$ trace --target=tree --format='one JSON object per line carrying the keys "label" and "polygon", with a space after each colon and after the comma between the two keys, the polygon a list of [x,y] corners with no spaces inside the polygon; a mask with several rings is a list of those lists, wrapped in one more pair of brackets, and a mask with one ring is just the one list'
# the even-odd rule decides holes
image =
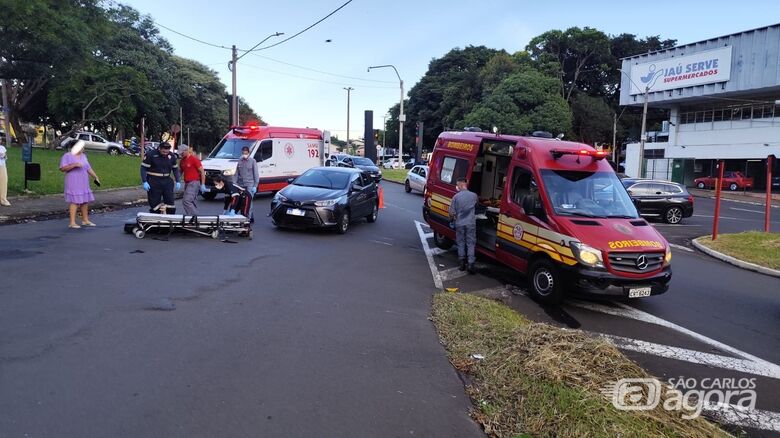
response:
{"label": "tree", "polygon": [[528,134],[537,130],[548,131],[555,134],[570,132],[572,123],[570,110],[565,100],[558,94],[559,84],[557,80],[531,69],[512,75],[503,80],[488,97],[466,116],[462,123],[466,126],[476,126],[486,130],[496,126],[500,132],[514,134]]}
{"label": "tree", "polygon": [[555,30],[549,31],[532,39],[526,47],[532,59],[541,66],[549,67],[551,62],[556,62],[559,68],[558,74],[561,94],[569,103],[575,91],[582,91],[592,95],[602,95],[604,91],[603,86],[605,81],[608,77],[611,63],[610,40],[608,36],[601,31],[587,27],[583,28],[573,27],[565,31]]}
{"label": "tree", "polygon": [[103,35],[107,25],[107,21],[99,0],[59,0],[55,6],[46,0],[27,0],[23,1],[4,1],[0,9],[0,33],[8,44],[0,44],[0,77],[10,81],[9,100],[10,111],[9,120],[18,136],[24,136],[20,126],[20,119],[36,120],[46,115],[38,112],[46,110],[39,97],[45,93],[52,78],[89,58],[98,40],[98,35]]}
{"label": "tree", "polygon": [[577,139],[582,142],[590,144],[601,143],[612,143],[613,118],[614,114],[613,110],[602,97],[593,97],[583,93],[577,93],[572,100],[571,104],[571,108],[573,116],[573,130]]}

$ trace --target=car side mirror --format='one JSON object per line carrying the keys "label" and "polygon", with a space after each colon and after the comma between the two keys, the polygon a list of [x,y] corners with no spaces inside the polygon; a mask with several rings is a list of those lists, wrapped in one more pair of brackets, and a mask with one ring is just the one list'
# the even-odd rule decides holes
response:
{"label": "car side mirror", "polygon": [[292,184],[294,182],[295,178],[288,178],[287,181],[288,184]]}
{"label": "car side mirror", "polygon": [[358,192],[362,190],[364,188],[357,183],[353,183],[351,186],[351,191],[356,192]]}

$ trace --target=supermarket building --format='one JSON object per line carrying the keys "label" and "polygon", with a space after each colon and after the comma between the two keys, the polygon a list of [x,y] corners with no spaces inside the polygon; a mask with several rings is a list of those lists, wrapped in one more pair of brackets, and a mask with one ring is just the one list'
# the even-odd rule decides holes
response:
{"label": "supermarket building", "polygon": [[[766,162],[769,155],[780,157],[780,24],[777,24],[654,52],[636,55],[622,60],[620,104],[624,106],[642,106],[647,93],[648,106],[668,109],[670,116],[659,131],[648,132],[644,154],[644,176],[670,180],[691,185],[695,177],[714,175],[717,160],[724,159],[727,171],[742,171],[755,178],[756,188],[766,188]],[[626,146],[625,173],[631,176],[639,176],[639,143],[631,143]],[[776,164],[773,175],[779,170]]]}

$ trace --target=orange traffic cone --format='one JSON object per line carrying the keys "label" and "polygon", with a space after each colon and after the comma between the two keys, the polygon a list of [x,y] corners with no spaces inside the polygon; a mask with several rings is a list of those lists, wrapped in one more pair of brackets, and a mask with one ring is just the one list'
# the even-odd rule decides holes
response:
{"label": "orange traffic cone", "polygon": [[381,186],[379,186],[378,191],[378,202],[379,206],[377,206],[381,209],[383,209],[385,208],[384,204],[383,187]]}

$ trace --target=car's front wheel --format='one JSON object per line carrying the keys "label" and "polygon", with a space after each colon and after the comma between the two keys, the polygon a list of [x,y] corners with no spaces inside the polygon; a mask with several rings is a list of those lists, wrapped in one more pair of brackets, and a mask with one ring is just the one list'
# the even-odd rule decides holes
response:
{"label": "car's front wheel", "polygon": [[669,224],[676,224],[680,223],[683,217],[683,212],[681,208],[677,206],[673,206],[668,208],[665,212],[664,217],[665,222]]}
{"label": "car's front wheel", "polygon": [[404,184],[405,191],[406,193],[410,193],[412,190],[409,180],[407,179]]}
{"label": "car's front wheel", "polygon": [[375,223],[378,217],[378,203],[374,203],[373,206],[372,213],[366,217],[366,218],[369,223]]}
{"label": "car's front wheel", "polygon": [[108,154],[113,156],[117,156],[120,154],[120,150],[117,148],[109,148],[108,150]]}
{"label": "car's front wheel", "polygon": [[732,183],[729,185],[729,189],[732,191],[736,191],[739,187],[736,183]]}
{"label": "car's front wheel", "polygon": [[339,219],[338,224],[336,229],[339,234],[344,234],[348,231],[350,223],[350,215],[348,210],[345,210],[342,214]]}

